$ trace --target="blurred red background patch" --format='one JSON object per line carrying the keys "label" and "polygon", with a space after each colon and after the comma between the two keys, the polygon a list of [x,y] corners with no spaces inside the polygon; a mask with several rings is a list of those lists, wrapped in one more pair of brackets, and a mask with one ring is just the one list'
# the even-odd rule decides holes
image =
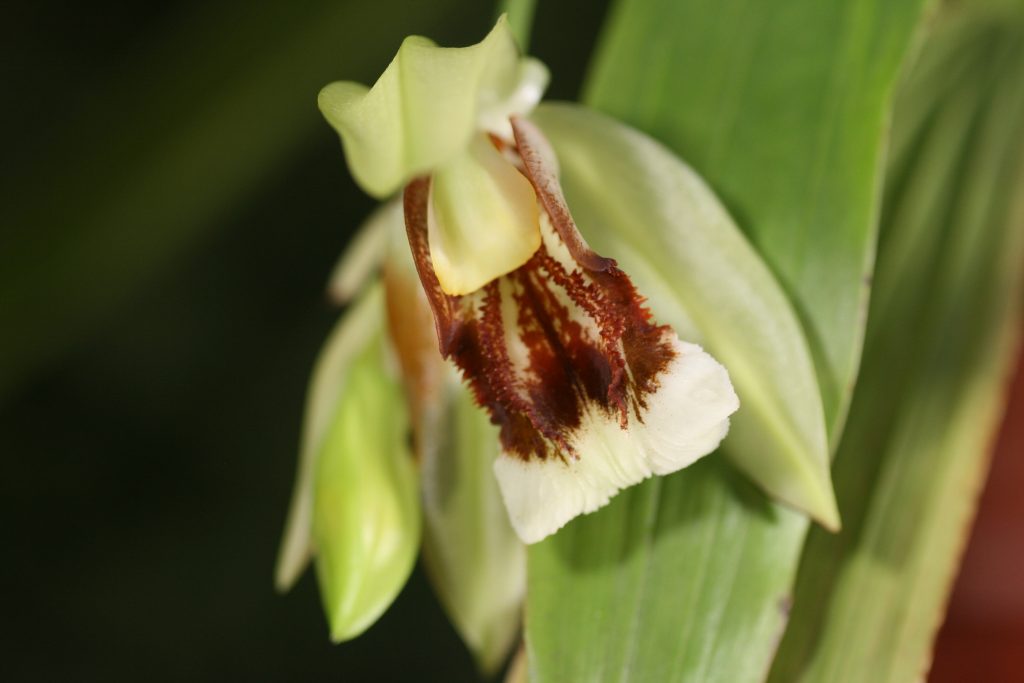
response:
{"label": "blurred red background patch", "polygon": [[946,621],[936,643],[930,683],[999,683],[1024,680],[1024,456],[1024,362],[1019,361],[1016,376],[1009,393],[1009,401],[988,479],[962,566],[951,599]]}

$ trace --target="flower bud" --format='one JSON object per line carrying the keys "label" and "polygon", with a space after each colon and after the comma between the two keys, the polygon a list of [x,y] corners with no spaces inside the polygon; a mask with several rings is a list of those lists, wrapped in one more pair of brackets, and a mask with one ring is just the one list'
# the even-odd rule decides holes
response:
{"label": "flower bud", "polygon": [[[354,638],[371,625],[391,604],[411,573],[419,546],[421,528],[417,473],[407,444],[408,420],[401,388],[386,362],[386,347],[379,333],[361,350],[347,370],[344,393],[339,399],[318,453],[313,488],[312,532],[317,554],[316,569],[332,639],[336,642]],[[379,291],[373,293],[379,309],[382,305]]]}

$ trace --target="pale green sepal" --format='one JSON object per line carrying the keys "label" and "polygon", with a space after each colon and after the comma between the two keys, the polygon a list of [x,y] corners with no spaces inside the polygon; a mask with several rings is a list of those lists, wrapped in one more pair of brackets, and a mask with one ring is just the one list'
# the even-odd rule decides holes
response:
{"label": "pale green sepal", "polygon": [[341,318],[326,341],[315,364],[307,396],[302,431],[299,463],[292,497],[275,571],[275,586],[281,592],[287,591],[299,577],[313,555],[312,527],[313,509],[313,482],[317,456],[326,437],[343,393],[347,390],[346,379],[349,368],[355,357],[371,340],[379,336],[383,327],[383,294],[378,286],[368,290]]}
{"label": "pale green sepal", "polygon": [[839,518],[830,477],[827,441],[821,398],[808,345],[790,303],[769,270],[701,178],[658,142],[605,116],[571,105],[543,105],[534,116],[557,152],[566,197],[583,234],[599,253],[615,255],[642,293],[674,298],[670,305],[660,306],[654,297],[649,300],[656,319],[696,330],[698,341],[727,367],[743,407],[735,415],[722,449],[735,464],[770,494],[810,515],[828,529],[839,528]]}
{"label": "pale green sepal", "polygon": [[[319,94],[318,105],[324,116],[341,136],[348,165],[355,180],[370,194],[384,199],[410,178],[446,163],[466,147],[473,133],[497,122],[506,126],[509,115],[526,113],[535,106],[547,82],[547,71],[539,62],[521,58],[504,15],[480,44],[462,48],[440,48],[424,37],[412,36],[404,41],[394,59],[372,88],[350,82],[338,82],[327,85]],[[503,128],[491,131],[502,135],[508,132]]]}
{"label": "pale green sepal", "polygon": [[396,225],[404,231],[404,217],[402,203],[398,198],[379,206],[357,230],[355,235],[337,262],[330,276],[328,286],[328,294],[332,301],[338,304],[346,304],[368,283],[383,262]]}
{"label": "pale green sepal", "polygon": [[323,604],[330,624],[331,639],[337,643],[357,636],[373,624],[395,599],[412,571],[420,542],[421,518],[416,467],[407,444],[408,416],[401,387],[387,361],[383,334],[372,339],[350,365],[344,391],[318,455],[314,482],[313,533],[317,549],[316,567]]}
{"label": "pale green sepal", "polygon": [[422,492],[425,518],[424,537],[424,559],[432,582],[446,612],[483,672],[489,675],[500,669],[519,637],[522,605],[526,588],[526,565],[525,548],[511,527],[493,474],[492,465],[499,452],[498,430],[482,409],[475,405],[468,390],[450,369],[451,378],[436,417],[435,440],[421,449]]}
{"label": "pale green sepal", "polygon": [[392,341],[402,367],[413,418],[424,520],[423,559],[427,574],[446,614],[483,672],[493,674],[502,664],[520,635],[522,603],[526,592],[525,550],[509,521],[492,468],[500,450],[498,428],[490,423],[487,413],[473,402],[470,392],[460,380],[457,370],[443,359],[438,350],[432,315],[405,239],[393,239],[383,269]]}
{"label": "pale green sepal", "polygon": [[537,200],[530,182],[496,150],[487,137],[481,134],[474,137],[465,151],[435,171],[431,187],[428,225],[431,260],[442,289],[449,294],[461,295],[476,291],[492,280],[517,268],[526,262],[540,246],[541,238]]}

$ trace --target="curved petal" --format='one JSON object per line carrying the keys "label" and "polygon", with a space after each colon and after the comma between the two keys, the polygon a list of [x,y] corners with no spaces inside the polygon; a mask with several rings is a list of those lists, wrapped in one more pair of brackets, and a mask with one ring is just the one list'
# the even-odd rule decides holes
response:
{"label": "curved petal", "polygon": [[401,201],[393,200],[378,207],[357,229],[356,233],[336,263],[329,278],[327,289],[330,300],[339,305],[345,305],[369,283],[383,262],[388,249],[389,242],[398,225],[400,235],[404,224]]}
{"label": "curved petal", "polygon": [[442,428],[435,430],[436,442],[424,445],[421,474],[425,522],[423,552],[425,566],[446,613],[484,673],[492,674],[499,669],[520,636],[521,614],[526,588],[526,550],[510,524],[491,466],[499,450],[497,428],[490,423],[487,413],[475,405],[467,389],[453,376],[442,399],[438,417]]}
{"label": "curved petal", "polygon": [[509,114],[529,112],[536,104],[547,82],[547,71],[539,62],[521,58],[504,15],[482,42],[465,48],[441,48],[426,38],[414,36],[404,40],[396,56],[372,88],[351,82],[335,82],[322,89],[317,102],[325,118],[341,135],[350,172],[365,191],[381,199],[391,194],[410,178],[447,162],[465,148],[474,132],[491,124],[499,128],[492,131],[503,135]]}
{"label": "curved petal", "polygon": [[[596,248],[617,257],[645,294],[671,297],[670,306],[660,306],[656,297],[649,300],[654,313],[682,329],[694,324],[708,350],[727,366],[744,408],[734,416],[723,450],[737,466],[773,496],[805,511],[829,529],[840,524],[830,477],[826,434],[821,399],[809,348],[791,305],[763,261],[747,242],[710,189],[691,169],[654,140],[605,116],[572,105],[544,105],[533,116],[552,143],[562,169],[561,180],[575,216]],[[686,311],[686,319],[678,321],[670,317],[678,310]]]}
{"label": "curved petal", "polygon": [[448,294],[460,295],[476,291],[492,280],[523,265],[540,246],[541,238],[536,197],[530,183],[493,145],[484,135],[476,135],[467,150],[433,174],[428,222],[430,254],[441,287]]}

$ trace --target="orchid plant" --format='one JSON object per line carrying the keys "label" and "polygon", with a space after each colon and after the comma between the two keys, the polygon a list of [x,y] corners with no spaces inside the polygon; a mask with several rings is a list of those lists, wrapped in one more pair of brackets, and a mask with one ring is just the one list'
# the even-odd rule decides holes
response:
{"label": "orchid plant", "polygon": [[[522,54],[504,16],[480,43],[466,48],[442,48],[425,38],[409,37],[373,87],[338,81],[320,91],[319,109],[339,135],[352,179],[383,204],[367,221],[335,270],[330,287],[337,301],[350,304],[322,350],[310,387],[298,474],[277,569],[278,588],[288,589],[313,558],[333,640],[347,640],[365,631],[391,605],[412,570],[419,550],[451,620],[485,672],[497,671],[519,640],[525,596],[577,588],[552,553],[561,538],[588,538],[588,516],[646,480],[679,472],[705,456],[726,461],[772,501],[769,512],[753,512],[741,523],[753,569],[773,578],[752,601],[785,600],[808,519],[828,534],[842,527],[829,467],[847,414],[856,365],[857,333],[845,335],[838,351],[809,322],[824,306],[764,245],[755,248],[704,180],[668,147],[613,118],[578,105],[540,103],[549,77],[545,65]],[[786,617],[759,613],[744,623],[757,635],[751,660],[763,662],[773,652]],[[531,639],[528,625],[526,646],[553,671],[590,671],[541,639]],[[623,546],[655,523],[626,527]],[[864,303],[857,288],[836,317]],[[634,559],[625,551],[613,560],[627,568]],[[536,546],[527,577],[526,546]],[[898,18],[909,27],[915,14],[909,9]],[[672,481],[700,482],[686,471]],[[869,248],[871,232],[856,235]],[[895,75],[895,55],[885,65]]]}
{"label": "orchid plant", "polygon": [[[409,38],[372,89],[350,82],[331,83],[320,93],[320,110],[340,135],[352,176],[367,192],[383,200],[402,193],[368,222],[352,251],[338,264],[336,289],[343,300],[366,289],[327,344],[313,381],[304,453],[279,569],[279,585],[290,586],[315,548],[325,605],[337,641],[359,634],[393,601],[412,567],[420,531],[416,464],[453,456],[435,451],[444,422],[443,393],[469,392],[497,430],[493,472],[512,528],[524,544],[540,542],[576,517],[604,506],[617,492],[653,476],[676,472],[718,448],[740,403],[726,368],[696,343],[682,341],[664,317],[687,307],[672,294],[655,297],[653,307],[615,260],[595,252],[576,223],[559,178],[560,158],[544,131],[583,154],[627,153],[673,166],[695,207],[651,224],[685,241],[687,227],[696,227],[711,240],[741,240],[710,191],[682,163],[634,131],[581,109],[562,105],[546,116],[535,111],[549,77],[543,64],[520,54],[504,15],[484,40],[469,48],[442,48],[421,37]],[[807,507],[833,527],[837,522],[825,468],[818,473],[824,492],[808,487],[807,501],[826,495],[824,508]],[[795,505],[801,500],[799,473],[784,473],[763,482],[792,492]],[[646,239],[633,231],[619,232],[623,252],[635,252]],[[579,203],[599,206],[601,194],[616,192],[597,183]],[[416,445],[411,456],[401,439],[410,418]],[[761,297],[778,290],[760,265]],[[692,296],[711,307],[717,298],[702,285]],[[751,266],[726,254],[721,269]],[[716,257],[699,251],[700,242],[684,248],[696,259]],[[516,550],[507,547],[500,564],[521,561]],[[703,335],[682,313],[682,329]],[[463,386],[440,363],[447,358]],[[642,192],[655,197],[663,189],[652,185]],[[641,273],[655,267],[642,261]]]}

